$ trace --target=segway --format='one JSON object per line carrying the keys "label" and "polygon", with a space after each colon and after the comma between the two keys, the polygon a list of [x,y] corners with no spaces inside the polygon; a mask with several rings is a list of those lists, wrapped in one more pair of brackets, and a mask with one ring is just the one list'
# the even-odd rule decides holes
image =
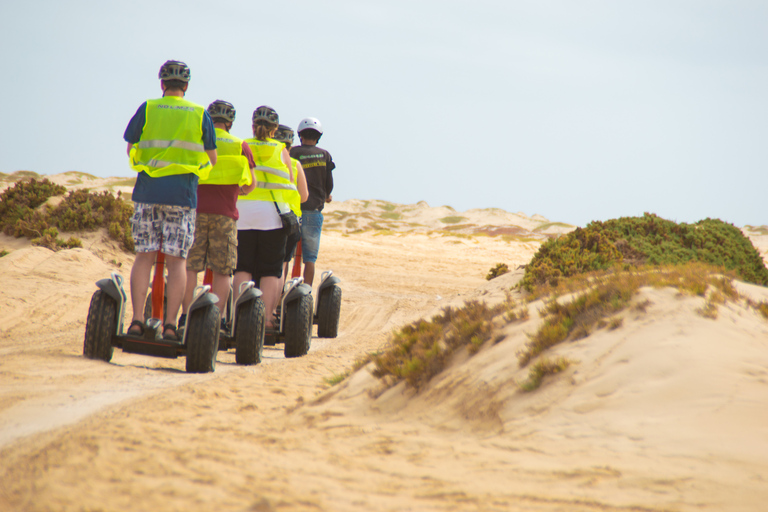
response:
{"label": "segway", "polygon": [[123,286],[123,276],[113,272],[110,278],[99,280],[96,284],[98,289],[92,296],[86,324],[83,352],[85,357],[110,362],[115,346],[126,352],[168,358],[176,358],[180,355],[186,355],[186,371],[192,373],[214,372],[219,342],[219,309],[217,305],[218,298],[211,293],[208,285],[196,287],[183,330],[182,340],[163,339],[164,279],[164,254],[158,251],[153,282],[152,317],[144,323],[144,335],[135,335],[124,332],[123,316],[128,299]]}
{"label": "segway", "polygon": [[[236,363],[242,365],[255,365],[261,362],[265,330],[265,308],[262,297],[262,291],[255,287],[254,281],[248,281],[241,284],[237,300],[233,305],[233,298],[231,290],[227,301],[225,314],[226,328],[221,329],[219,340],[219,350],[226,351],[231,348],[236,348]],[[213,275],[211,270],[207,268],[203,281],[204,285],[212,285]]]}
{"label": "segway", "polygon": [[264,345],[275,345],[279,343],[284,343],[284,354],[286,358],[300,357],[307,354],[311,345],[312,330],[313,300],[310,287],[303,282],[303,278],[293,278],[286,282],[281,296],[275,321],[278,325],[273,329],[265,329]]}
{"label": "segway", "polygon": [[[318,287],[317,298],[313,315],[313,324],[317,325],[317,336],[320,338],[336,338],[338,334],[338,327],[340,316],[342,291],[339,285],[340,279],[333,275],[333,271],[329,270],[322,273],[320,283]],[[301,240],[297,245],[296,254],[292,271],[292,276],[295,278],[301,275]]]}

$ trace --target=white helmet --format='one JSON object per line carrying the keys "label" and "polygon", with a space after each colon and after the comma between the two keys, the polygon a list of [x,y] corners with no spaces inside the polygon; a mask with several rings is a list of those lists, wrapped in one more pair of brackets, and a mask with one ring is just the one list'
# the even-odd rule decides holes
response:
{"label": "white helmet", "polygon": [[300,133],[306,129],[313,129],[322,134],[323,130],[322,126],[319,120],[316,118],[309,117],[311,118],[306,118],[301,121],[296,132]]}

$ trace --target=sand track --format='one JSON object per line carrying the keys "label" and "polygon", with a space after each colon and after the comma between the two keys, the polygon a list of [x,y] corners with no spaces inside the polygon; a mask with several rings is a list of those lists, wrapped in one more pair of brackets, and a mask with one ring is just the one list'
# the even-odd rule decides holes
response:
{"label": "sand track", "polygon": [[[537,247],[533,242],[505,242],[498,238],[456,239],[426,234],[324,234],[319,270],[330,268],[343,280],[342,315],[338,339],[314,339],[308,356],[285,360],[281,346],[264,348],[264,363],[253,367],[236,366],[234,351],[219,353],[215,374],[186,375],[184,362],[116,352],[110,364],[81,357],[85,315],[96,280],[130,267],[130,259],[94,234],[87,249],[58,252],[23,247],[0,259],[0,498],[1,511],[276,511],[642,511],[759,510],[768,498],[768,421],[764,405],[768,397],[768,323],[743,305],[725,305],[716,323],[695,314],[704,299],[679,296],[668,290],[643,291],[653,304],[646,315],[627,316],[621,330],[603,331],[558,350],[579,363],[535,394],[521,395],[514,382],[526,376],[514,356],[536,324],[541,304],[532,304],[528,323],[509,326],[502,342],[456,364],[417,396],[399,386],[371,399],[378,384],[365,368],[331,389],[324,381],[346,371],[364,355],[381,349],[393,328],[469,299],[499,300],[521,272],[486,282],[484,276],[495,263],[525,264]],[[758,301],[768,297],[764,288],[747,286],[742,289]]]}

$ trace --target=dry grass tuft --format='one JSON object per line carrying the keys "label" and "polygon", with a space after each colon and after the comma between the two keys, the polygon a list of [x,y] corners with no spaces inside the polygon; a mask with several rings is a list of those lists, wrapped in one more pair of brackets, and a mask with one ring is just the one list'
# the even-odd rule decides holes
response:
{"label": "dry grass tuft", "polygon": [[573,362],[563,357],[553,360],[544,357],[531,366],[527,380],[518,384],[519,388],[526,392],[530,392],[539,388],[544,378],[549,375],[554,375],[563,371],[569,367]]}

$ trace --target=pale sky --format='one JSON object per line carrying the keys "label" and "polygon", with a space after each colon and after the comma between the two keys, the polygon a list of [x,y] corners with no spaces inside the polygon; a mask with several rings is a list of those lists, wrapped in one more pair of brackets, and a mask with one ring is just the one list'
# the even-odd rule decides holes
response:
{"label": "pale sky", "polygon": [[101,176],[132,176],[122,137],[128,121],[143,101],[161,96],[157,73],[165,59],[183,60],[193,73],[186,99],[206,106],[216,98],[232,102],[238,113],[232,132],[243,138],[250,136],[250,114],[265,103],[277,109],[281,122],[295,128],[303,117],[319,117],[326,131],[320,143],[336,160],[334,199],[379,199],[401,203],[427,202],[432,206],[448,205],[460,210],[494,207],[583,226],[588,222],[651,212],[680,223],[715,217],[739,226],[768,224],[768,1],[724,0],[505,0],[279,1],[102,1],[5,0],[0,3],[0,94],[3,98],[0,173],[27,170],[49,175],[74,170]]}

